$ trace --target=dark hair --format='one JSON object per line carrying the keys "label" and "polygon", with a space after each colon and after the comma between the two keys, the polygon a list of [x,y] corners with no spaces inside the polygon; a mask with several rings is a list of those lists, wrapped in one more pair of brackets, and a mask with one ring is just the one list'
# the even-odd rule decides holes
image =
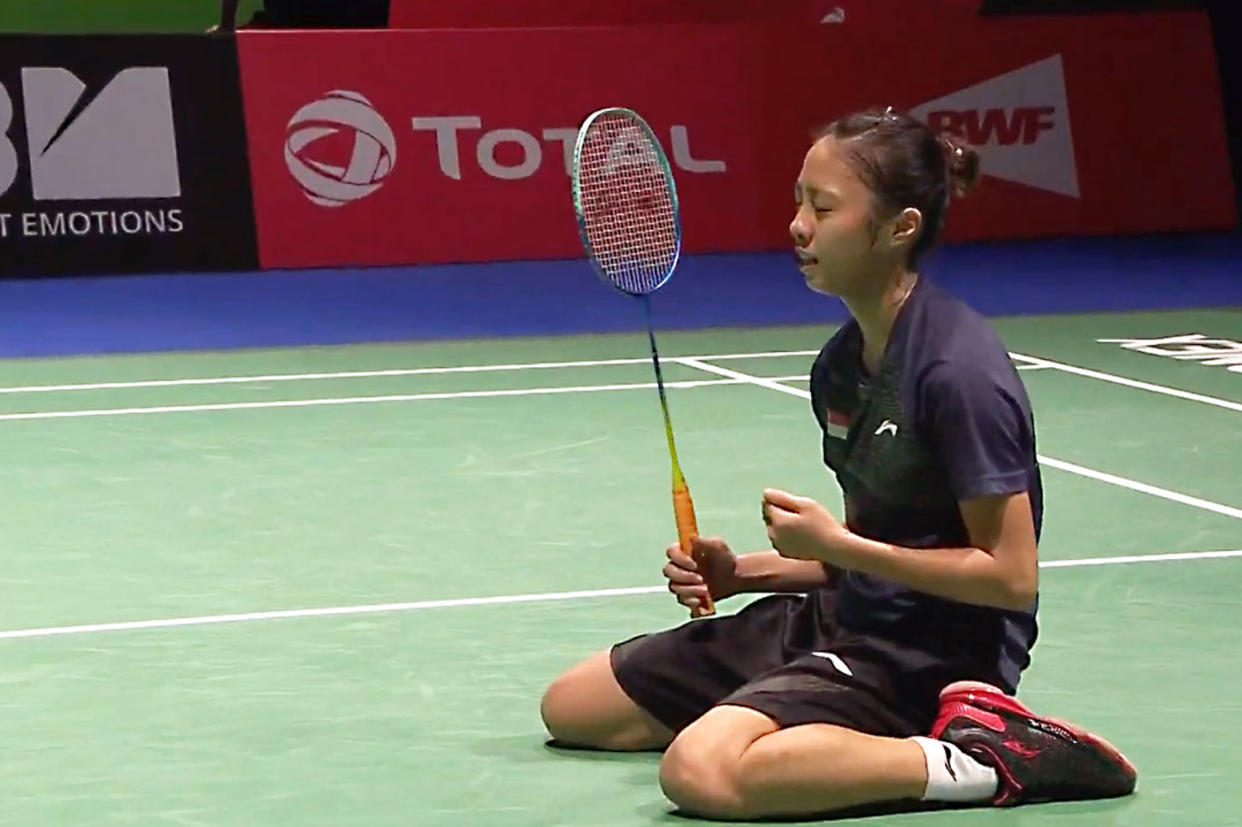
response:
{"label": "dark hair", "polygon": [[845,116],[820,129],[815,136],[816,140],[828,137],[849,143],[847,156],[854,170],[874,194],[876,218],[883,220],[908,207],[918,208],[923,217],[922,230],[911,251],[908,264],[913,267],[921,256],[935,245],[940,235],[951,196],[961,198],[977,183],[980,172],[980,159],[977,151],[954,137],[936,134],[921,122],[890,107],[883,110],[875,108]]}

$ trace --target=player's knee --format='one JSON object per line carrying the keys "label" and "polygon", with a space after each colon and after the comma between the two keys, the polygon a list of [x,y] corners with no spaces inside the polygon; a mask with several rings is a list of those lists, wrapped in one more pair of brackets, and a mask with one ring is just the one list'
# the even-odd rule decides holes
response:
{"label": "player's knee", "polygon": [[584,716],[574,701],[578,694],[574,686],[574,676],[567,672],[554,680],[545,691],[540,703],[540,712],[546,730],[553,740],[566,744],[581,745],[582,725]]}
{"label": "player's knee", "polygon": [[637,712],[632,716],[621,715],[600,698],[599,694],[577,670],[571,670],[556,679],[546,690],[541,701],[540,712],[546,730],[555,743],[565,746],[620,751],[631,751],[651,749],[663,745],[638,717]]}
{"label": "player's knee", "polygon": [[738,781],[736,762],[721,756],[717,750],[709,749],[707,744],[697,739],[679,737],[673,741],[662,758],[659,775],[660,785],[666,797],[684,813],[701,817],[720,819],[736,819],[747,818],[751,815]]}

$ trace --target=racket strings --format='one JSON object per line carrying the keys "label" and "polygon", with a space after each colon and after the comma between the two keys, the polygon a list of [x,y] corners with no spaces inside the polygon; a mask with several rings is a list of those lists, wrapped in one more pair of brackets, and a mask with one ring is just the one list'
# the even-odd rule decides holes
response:
{"label": "racket strings", "polygon": [[632,294],[647,294],[662,285],[675,263],[679,250],[676,211],[661,153],[646,132],[624,116],[605,116],[596,121],[583,142],[579,173],[585,232],[595,258],[607,278],[620,289]]}

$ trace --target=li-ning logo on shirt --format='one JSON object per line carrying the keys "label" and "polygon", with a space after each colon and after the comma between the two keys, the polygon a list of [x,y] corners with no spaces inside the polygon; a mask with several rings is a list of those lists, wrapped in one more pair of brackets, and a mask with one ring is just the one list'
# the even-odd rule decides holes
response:
{"label": "li-ning logo on shirt", "polygon": [[874,435],[880,435],[884,433],[887,433],[893,436],[896,436],[898,432],[898,425],[888,419],[885,419],[874,432]]}
{"label": "li-ning logo on shirt", "polygon": [[853,672],[845,662],[837,655],[833,653],[824,651],[813,651],[809,653],[813,656],[825,659],[829,661],[837,671],[847,676],[853,677]]}

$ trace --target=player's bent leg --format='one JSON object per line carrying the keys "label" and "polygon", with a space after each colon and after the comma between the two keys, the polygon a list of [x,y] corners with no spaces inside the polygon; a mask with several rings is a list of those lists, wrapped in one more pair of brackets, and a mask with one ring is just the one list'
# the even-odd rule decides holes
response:
{"label": "player's bent leg", "polygon": [[873,736],[830,724],[810,724],[781,729],[769,716],[744,706],[721,705],[712,709],[677,736],[664,755],[660,769],[660,782],[666,796],[686,814],[719,819],[748,819],[823,813],[869,803],[921,798],[927,786],[927,768],[923,750],[912,740]]}
{"label": "player's bent leg", "polygon": [[632,751],[663,749],[673,740],[674,733],[638,706],[619,686],[611,667],[609,650],[595,654],[574,666],[558,677],[545,692],[540,707],[545,727],[555,742],[561,745],[605,750]]}

